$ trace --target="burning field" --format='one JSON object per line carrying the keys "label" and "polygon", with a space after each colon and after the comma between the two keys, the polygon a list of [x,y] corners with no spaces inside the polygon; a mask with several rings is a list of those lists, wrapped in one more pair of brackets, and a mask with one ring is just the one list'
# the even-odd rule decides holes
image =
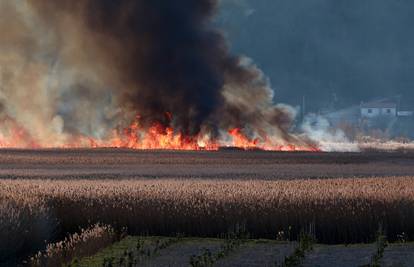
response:
{"label": "burning field", "polygon": [[0,148],[60,148],[103,147],[144,149],[215,150],[222,146],[271,150],[318,150],[317,146],[307,138],[291,131],[295,110],[287,105],[273,104],[274,93],[264,75],[249,59],[231,54],[223,33],[214,26],[213,19],[217,9],[218,1],[211,0],[175,2],[165,1],[98,1],[94,0],[72,1],[0,1],[0,44],[0,87]]}
{"label": "burning field", "polygon": [[[170,1],[102,1],[94,0],[70,1],[24,0],[10,1],[1,0],[0,5],[0,69],[0,148],[117,148],[185,150],[217,150],[221,147],[231,147],[279,151],[357,151],[367,146],[376,148],[377,144],[363,144],[349,142],[342,132],[337,129],[333,133],[323,127],[316,129],[311,125],[298,123],[297,116],[298,109],[285,104],[278,104],[276,94],[264,73],[246,56],[232,54],[224,33],[214,20],[219,7],[219,0],[182,1],[178,4]],[[414,143],[383,145],[387,151],[402,147],[413,149]]]}
{"label": "burning field", "polygon": [[[268,79],[249,57],[232,54],[224,33],[217,26],[214,19],[220,1],[214,0],[151,1],[145,0],[59,0],[0,1],[0,266],[22,262],[41,250],[47,255],[85,256],[127,235],[146,235],[218,237],[233,227],[242,225],[252,238],[274,238],[282,236],[290,241],[303,238],[303,229],[310,227],[319,242],[328,244],[370,242],[376,239],[379,228],[384,230],[390,241],[414,239],[414,143],[352,143],[341,134],[313,128],[313,123],[300,126],[296,118],[297,108],[276,103],[275,94]],[[176,239],[157,242],[156,248],[166,247]],[[364,151],[364,153],[323,153],[327,151]],[[391,153],[378,153],[373,150],[395,151]],[[32,262],[43,258],[41,251]]]}

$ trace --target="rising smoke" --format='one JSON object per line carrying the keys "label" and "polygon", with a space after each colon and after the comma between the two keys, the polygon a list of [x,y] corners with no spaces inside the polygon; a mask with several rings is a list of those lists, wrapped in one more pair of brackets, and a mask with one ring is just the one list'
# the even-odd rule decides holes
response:
{"label": "rising smoke", "polygon": [[18,139],[19,146],[62,146],[70,144],[79,136],[87,136],[104,141],[114,130],[127,124],[138,114],[141,119],[142,127],[147,128],[156,123],[171,127],[188,136],[208,135],[212,138],[222,138],[229,129],[239,128],[249,137],[270,140],[274,143],[304,143],[289,133],[295,111],[287,106],[273,104],[273,92],[266,78],[249,59],[231,55],[224,35],[211,23],[219,5],[216,0],[185,0],[179,1],[157,0],[87,0],[71,1],[29,0],[0,0],[0,98],[2,129],[1,138],[6,144],[11,135]]}

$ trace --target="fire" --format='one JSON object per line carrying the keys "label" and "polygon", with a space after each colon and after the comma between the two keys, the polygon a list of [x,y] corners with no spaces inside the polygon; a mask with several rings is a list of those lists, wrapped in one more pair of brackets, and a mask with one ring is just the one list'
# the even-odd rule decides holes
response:
{"label": "fire", "polygon": [[[160,123],[155,123],[146,130],[140,125],[140,118],[138,115],[136,119],[129,127],[123,129],[122,134],[116,133],[114,137],[107,143],[100,144],[94,147],[108,147],[138,149],[157,149],[180,150],[217,150],[221,147],[233,147],[248,150],[259,149],[273,151],[319,151],[319,149],[313,146],[305,144],[304,145],[286,144],[274,144],[266,137],[264,142],[257,138],[252,139],[243,133],[242,129],[238,128],[233,128],[227,131],[231,141],[225,142],[218,140],[213,140],[201,134],[194,136],[188,136],[179,131],[169,126],[164,126]],[[167,117],[172,121],[172,114],[166,113]]]}
{"label": "fire", "polygon": [[[256,149],[274,151],[319,151],[319,149],[311,145],[305,144],[301,145],[293,144],[273,144],[267,136],[262,140],[258,138],[250,138],[245,134],[241,128],[233,128],[228,130],[226,141],[223,141],[219,138],[214,140],[205,134],[200,134],[193,136],[186,135],[170,126],[173,118],[171,113],[165,114],[168,121],[167,126],[161,123],[155,122],[149,127],[144,127],[141,123],[141,117],[137,116],[129,125],[123,129],[114,130],[108,139],[100,140],[95,138],[83,136],[72,137],[64,144],[56,147],[67,148],[123,148],[143,150],[217,150],[221,147],[233,147],[248,150]],[[51,148],[53,147],[38,145],[25,129],[12,122],[8,121],[8,126],[12,125],[10,136],[0,136],[0,148]]]}
{"label": "fire", "polygon": [[17,147],[23,147],[38,148],[40,147],[30,135],[27,130],[19,125],[12,119],[7,117],[1,119],[0,124],[4,126],[8,129],[7,133],[3,134],[2,132],[0,135],[0,148]]}
{"label": "fire", "polygon": [[251,140],[243,134],[240,128],[233,128],[235,129],[230,129],[228,132],[231,137],[232,137],[233,141],[233,146],[236,147],[246,149],[254,149],[258,147],[258,139],[255,139]]}
{"label": "fire", "polygon": [[232,138],[233,145],[232,146],[248,150],[254,149],[258,149],[270,151],[310,151],[315,152],[320,151],[318,148],[309,144],[297,145],[289,143],[290,144],[274,144],[266,135],[263,142],[258,138],[250,139],[244,134],[240,128],[234,128],[228,131],[229,134]]}
{"label": "fire", "polygon": [[[102,147],[125,148],[146,150],[144,149],[185,150],[217,150],[218,146],[213,142],[203,140],[202,136],[188,136],[170,126],[165,126],[162,124],[157,122],[152,124],[152,126],[146,129],[140,124],[140,116],[137,116],[135,120],[126,128],[119,132],[114,132],[109,141],[97,142],[97,147]],[[172,113],[165,113],[168,121],[172,120]]]}
{"label": "fire", "polygon": [[183,150],[213,150],[219,148],[213,143],[204,143],[198,142],[200,138],[198,136],[194,137],[189,137],[184,135],[180,132],[176,132],[172,127],[166,127],[159,123],[154,123],[150,128],[145,131],[135,122],[123,131],[123,134],[115,134],[116,136],[109,141],[108,147],[138,149],[160,149]]}

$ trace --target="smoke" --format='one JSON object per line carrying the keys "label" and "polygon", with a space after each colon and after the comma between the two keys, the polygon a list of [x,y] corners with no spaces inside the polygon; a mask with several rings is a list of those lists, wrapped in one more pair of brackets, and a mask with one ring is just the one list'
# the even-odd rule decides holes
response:
{"label": "smoke", "polygon": [[[217,138],[231,128],[239,128],[251,138],[271,139],[272,143],[305,143],[289,133],[295,113],[289,106],[273,105],[273,91],[263,73],[247,58],[231,55],[223,33],[211,23],[219,5],[216,0],[186,0],[178,1],[156,0],[125,0],[115,1],[107,0],[51,1],[47,0],[17,1],[0,0],[0,100],[3,120],[12,122],[13,126],[4,127],[1,140],[7,140],[7,136],[13,136],[28,145],[49,146],[68,145],[81,135],[104,140],[118,127],[122,127],[137,115],[141,118],[142,127],[147,128],[157,122],[191,137],[203,134]],[[19,134],[11,133],[16,124],[21,130]]]}
{"label": "smoke", "polygon": [[310,114],[306,116],[301,126],[302,130],[306,135],[309,138],[318,145],[318,146],[322,151],[331,152],[356,152],[360,151],[359,144],[351,141],[347,138],[345,134],[341,129],[332,127],[327,119],[322,116],[314,114]]}
{"label": "smoke", "polygon": [[92,90],[100,90],[99,96],[102,98],[104,85],[99,83],[100,79],[95,76],[95,72],[84,64],[74,64],[83,56],[75,54],[75,51],[84,51],[76,48],[77,42],[70,27],[66,31],[66,36],[74,41],[63,44],[58,39],[58,32],[42,22],[40,14],[36,13],[30,5],[32,2],[19,0],[15,1],[0,0],[0,58],[0,78],[1,134],[2,146],[17,146],[21,147],[30,146],[61,146],[69,143],[74,132],[66,131],[66,123],[70,122],[70,118],[81,112],[88,124],[95,127],[95,131],[99,132],[99,125],[93,115],[94,109],[102,109],[96,105],[101,101],[90,98],[87,108],[80,110],[79,106],[82,102],[80,97],[71,107],[73,110],[69,115],[64,112],[66,106],[70,104],[65,100],[65,95],[74,95],[73,89],[82,85],[86,88],[83,93]]}
{"label": "smoke", "polygon": [[360,133],[358,137],[351,139],[347,137],[343,130],[337,127],[334,127],[326,118],[321,115],[313,114],[308,114],[301,125],[302,131],[310,141],[317,145],[320,150],[327,152],[366,152],[364,151],[373,152],[373,151],[380,152],[390,152],[401,151],[403,152],[414,151],[414,142],[405,138],[392,139],[386,138],[377,138]]}
{"label": "smoke", "polygon": [[229,16],[228,20],[229,19],[233,19],[229,17],[232,15],[236,15],[234,14],[239,13],[246,17],[250,16],[255,13],[255,10],[251,5],[248,0],[220,0],[220,6],[224,7],[226,8],[222,8],[226,14],[222,14],[220,15],[225,15],[225,20],[227,20],[226,16]]}

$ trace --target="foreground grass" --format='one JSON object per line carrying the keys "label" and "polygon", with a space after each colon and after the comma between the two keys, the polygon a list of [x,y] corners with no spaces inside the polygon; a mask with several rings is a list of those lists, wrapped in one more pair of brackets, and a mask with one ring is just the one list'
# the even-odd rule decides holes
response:
{"label": "foreground grass", "polygon": [[[378,248],[377,244],[331,245],[312,244],[313,251],[307,243],[279,241],[262,239],[258,240],[253,239],[245,240],[242,245],[233,247],[222,255],[226,240],[209,238],[181,238],[178,242],[159,250],[137,262],[129,264],[125,252],[134,250],[137,243],[146,240],[148,244],[157,240],[169,240],[167,237],[129,237],[101,251],[94,256],[81,259],[71,266],[81,267],[88,266],[95,267],[110,266],[114,267],[127,266],[192,266],[201,267],[214,266],[221,267],[236,266],[241,267],[246,266],[291,266],[302,266],[309,267],[316,266],[327,267],[336,266],[340,267],[357,266],[411,266],[414,258],[414,243],[400,243],[391,245],[392,250],[385,249],[383,257],[379,260],[377,265],[372,260],[372,256],[376,254]],[[112,263],[108,264],[107,258],[113,258]]]}
{"label": "foreground grass", "polygon": [[[176,249],[165,247],[154,252],[150,250],[139,260],[132,264],[128,264],[128,252],[136,250],[136,245],[140,243],[145,242],[149,247],[157,242],[171,239],[167,237],[147,237],[129,236],[119,242],[102,250],[94,256],[84,258],[77,260],[71,266],[83,267],[122,266],[161,266],[166,263],[159,260],[163,253],[171,263],[177,262],[177,257],[185,257],[185,266],[211,266],[217,262],[220,266],[220,261],[230,256],[237,256],[237,252],[243,242],[243,247],[253,248],[258,245],[277,246],[283,246],[288,243],[285,242],[270,240],[246,240],[241,243],[234,240],[230,241],[228,239],[210,238],[180,238],[176,245],[171,245],[177,247]],[[285,257],[292,250],[286,250]],[[112,259],[111,264],[108,264],[108,259]],[[177,266],[173,264],[170,266]]]}
{"label": "foreground grass", "polygon": [[[102,267],[108,258],[118,259],[124,256],[124,252],[132,249],[137,247],[135,246],[140,243],[144,239],[141,237],[134,236],[129,236],[124,239],[102,250],[94,256],[84,258],[78,261],[78,264],[72,264],[72,265],[96,267]],[[146,239],[150,242],[155,241],[155,237]]]}
{"label": "foreground grass", "polygon": [[[136,266],[141,265],[159,256],[161,251],[167,249],[171,246],[177,243],[193,245],[196,242],[202,240],[203,243],[214,242],[220,242],[220,239],[202,239],[196,238],[166,237],[150,236],[152,237],[133,236],[129,236],[124,239],[102,250],[98,253],[90,257],[86,257],[81,259],[75,259],[69,266],[89,267],[116,266],[124,265],[131,266]],[[131,253],[134,253],[133,257],[130,257]]]}
{"label": "foreground grass", "polygon": [[[297,239],[302,228],[311,223],[315,225],[315,234],[321,243],[347,243],[370,242],[375,240],[378,225],[382,223],[390,241],[396,240],[398,235],[404,232],[409,240],[414,240],[414,177],[387,177],[380,178],[329,179],[269,181],[257,180],[250,181],[230,180],[167,179],[135,180],[76,180],[56,181],[34,180],[0,180],[0,197],[4,199],[3,203],[14,201],[14,205],[6,205],[8,212],[1,212],[9,219],[3,227],[13,227],[23,222],[30,222],[24,215],[8,218],[8,214],[18,213],[20,207],[30,204],[30,211],[26,216],[42,212],[36,217],[44,218],[44,222],[58,222],[60,230],[65,233],[74,233],[81,227],[86,227],[97,222],[110,225],[117,229],[126,227],[130,234],[173,235],[178,232],[191,236],[204,236],[215,237],[237,223],[243,223],[252,237],[267,238],[275,238],[280,231],[290,231],[290,239]],[[24,232],[25,224],[15,233]]]}
{"label": "foreground grass", "polygon": [[277,238],[281,232],[291,240],[297,240],[301,229],[306,225],[314,224],[316,238],[323,243],[347,243],[374,242],[378,225],[382,223],[388,240],[392,242],[403,236],[405,240],[414,240],[414,154],[356,154],[239,152],[235,153],[185,152],[142,152],[103,150],[57,151],[1,151],[0,159],[0,263],[24,260],[38,252],[46,250],[46,244],[58,242],[84,228],[99,223],[112,226],[117,233],[127,227],[129,235],[156,235],[171,236],[180,231],[188,236],[215,237],[237,223],[243,223],[253,238]]}
{"label": "foreground grass", "polygon": [[71,262],[75,258],[93,255],[97,252],[118,240],[122,237],[117,235],[110,226],[96,224],[87,229],[81,229],[80,233],[76,233],[59,242],[48,244],[46,250],[38,252],[35,256],[30,259],[29,265],[33,267],[50,267],[61,266]]}

